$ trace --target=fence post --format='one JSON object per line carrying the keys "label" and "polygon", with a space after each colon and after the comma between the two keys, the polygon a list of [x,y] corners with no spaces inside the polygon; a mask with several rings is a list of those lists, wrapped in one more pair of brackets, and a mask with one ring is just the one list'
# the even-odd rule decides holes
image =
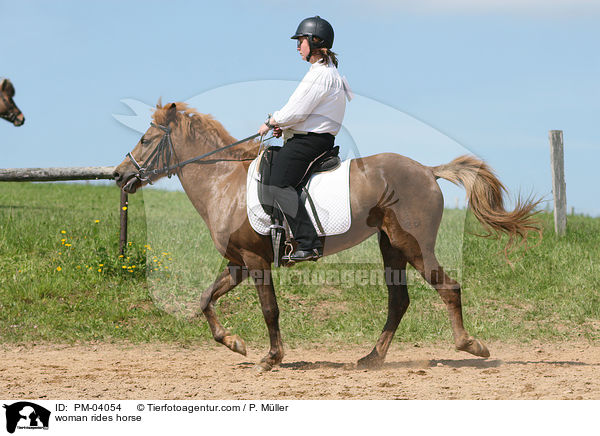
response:
{"label": "fence post", "polygon": [[128,194],[123,190],[121,190],[120,209],[120,254],[123,255],[125,254],[125,250],[127,243],[127,234],[128,212]]}
{"label": "fence post", "polygon": [[549,134],[551,153],[552,179],[554,206],[554,217],[555,231],[560,237],[566,233],[567,214],[566,195],[566,184],[564,174],[564,157],[563,134],[562,130],[551,130]]}

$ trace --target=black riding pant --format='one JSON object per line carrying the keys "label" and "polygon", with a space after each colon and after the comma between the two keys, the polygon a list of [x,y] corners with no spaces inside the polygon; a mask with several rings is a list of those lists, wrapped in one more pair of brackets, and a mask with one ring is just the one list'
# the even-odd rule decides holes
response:
{"label": "black riding pant", "polygon": [[273,196],[283,210],[292,232],[300,250],[310,250],[314,248],[323,248],[315,229],[303,203],[299,198],[305,181],[301,184],[303,178],[310,163],[324,152],[333,148],[335,137],[328,133],[319,134],[314,133],[296,134],[286,142],[280,151],[275,155],[272,166],[270,184],[273,190]]}

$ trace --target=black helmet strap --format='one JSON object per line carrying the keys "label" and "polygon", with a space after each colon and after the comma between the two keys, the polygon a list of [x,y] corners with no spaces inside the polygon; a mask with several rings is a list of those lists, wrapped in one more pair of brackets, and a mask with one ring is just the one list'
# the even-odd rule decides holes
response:
{"label": "black helmet strap", "polygon": [[310,59],[312,55],[313,47],[313,36],[311,35],[307,35],[307,40],[309,47],[309,53],[306,58],[306,61],[310,63]]}
{"label": "black helmet strap", "polygon": [[312,55],[312,51],[316,48],[323,48],[323,44],[322,42],[316,45],[315,45],[313,40],[314,36],[311,34],[307,34],[302,36],[306,36],[309,46],[309,53],[307,56],[306,61],[309,62]]}

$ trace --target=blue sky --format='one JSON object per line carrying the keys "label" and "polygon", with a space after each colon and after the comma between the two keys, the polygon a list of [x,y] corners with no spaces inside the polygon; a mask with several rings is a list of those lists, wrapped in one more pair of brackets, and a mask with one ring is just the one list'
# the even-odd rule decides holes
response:
{"label": "blue sky", "polygon": [[[384,151],[398,152],[430,165],[444,163],[457,154],[472,153],[488,161],[512,193],[532,194],[552,199],[548,130],[564,130],[568,209],[600,216],[600,187],[591,180],[600,161],[600,134],[596,124],[600,110],[600,56],[598,51],[600,7],[597,2],[583,0],[425,1],[326,2],[278,2],[269,0],[248,2],[126,1],[80,2],[0,1],[0,15],[3,19],[3,49],[0,55],[0,76],[10,77],[16,88],[15,100],[26,115],[26,124],[20,128],[0,123],[0,146],[4,149],[2,167],[28,167],[117,165],[136,142],[140,134],[118,122],[112,114],[133,114],[120,100],[132,99],[152,105],[157,101],[192,101],[200,112],[211,113],[239,138],[253,134],[267,113],[281,107],[308,67],[297,55],[294,41],[289,39],[301,19],[318,14],[332,22],[336,32],[334,49],[339,55],[341,73],[347,77],[357,97],[347,107],[345,132],[338,142],[363,156]],[[447,205],[464,204],[464,192],[444,185]]]}

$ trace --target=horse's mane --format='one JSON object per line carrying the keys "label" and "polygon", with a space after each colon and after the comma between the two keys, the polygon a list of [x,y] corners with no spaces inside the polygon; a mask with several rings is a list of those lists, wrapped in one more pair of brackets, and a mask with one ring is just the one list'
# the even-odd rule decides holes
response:
{"label": "horse's mane", "polygon": [[[208,143],[216,144],[216,147],[221,147],[238,141],[228,133],[221,123],[208,114],[201,114],[195,109],[182,102],[176,102],[177,116],[177,124],[188,139],[197,140],[202,140]],[[255,141],[247,141],[223,152],[224,155],[238,159],[255,158],[258,153],[259,143]],[[155,124],[166,125],[168,109],[171,105],[170,103],[163,106],[159,99],[153,117]]]}

